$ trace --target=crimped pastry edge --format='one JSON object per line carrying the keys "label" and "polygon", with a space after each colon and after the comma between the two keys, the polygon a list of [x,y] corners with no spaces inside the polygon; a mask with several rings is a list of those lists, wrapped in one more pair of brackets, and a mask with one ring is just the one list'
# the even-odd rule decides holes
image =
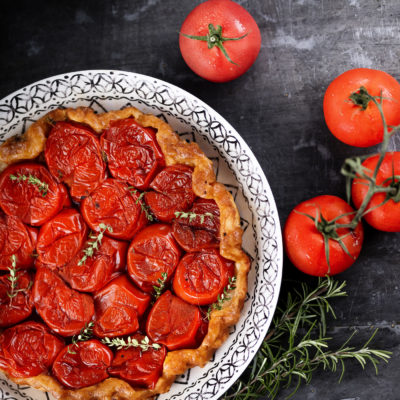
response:
{"label": "crimped pastry edge", "polygon": [[[201,345],[196,349],[185,349],[168,352],[163,367],[163,373],[153,390],[133,388],[125,381],[115,378],[109,378],[95,385],[76,390],[65,389],[53,376],[45,374],[23,379],[8,377],[18,384],[28,385],[40,390],[51,392],[56,399],[87,400],[121,400],[148,399],[169,390],[177,375],[183,374],[187,369],[197,366],[203,367],[227,338],[231,327],[239,320],[247,289],[247,277],[250,267],[250,260],[242,249],[242,230],[240,226],[240,216],[232,196],[222,183],[217,183],[212,164],[196,143],[188,143],[180,139],[168,124],[151,114],[145,114],[134,107],[130,107],[97,115],[92,109],[85,107],[52,110],[32,124],[19,140],[12,137],[0,146],[0,163],[5,165],[28,159],[35,159],[44,149],[46,138],[54,122],[69,120],[89,126],[98,134],[108,127],[111,121],[133,117],[142,126],[155,128],[157,140],[165,157],[166,165],[183,164],[193,167],[192,188],[197,196],[215,200],[220,210],[220,253],[226,258],[235,261],[236,286],[229,301],[224,303],[222,309],[212,311],[208,331]],[[33,152],[29,148],[29,143],[33,140],[40,144]]]}

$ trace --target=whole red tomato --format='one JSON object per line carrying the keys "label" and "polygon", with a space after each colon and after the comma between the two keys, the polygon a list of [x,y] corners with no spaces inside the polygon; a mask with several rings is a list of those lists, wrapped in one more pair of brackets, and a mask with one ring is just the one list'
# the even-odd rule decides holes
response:
{"label": "whole red tomato", "polygon": [[[377,106],[368,96],[383,96],[382,105],[387,125],[400,125],[400,84],[390,75],[382,71],[364,68],[360,68],[347,71],[336,78],[328,87],[325,94],[323,106],[325,119],[327,125],[332,134],[345,143],[353,146],[364,147],[372,146],[381,143],[383,139],[383,122]],[[378,97],[377,101],[382,102]]]}
{"label": "whole red tomato", "polygon": [[188,66],[198,75],[213,82],[225,82],[235,79],[247,71],[257,58],[261,45],[261,37],[259,29],[253,17],[240,5],[230,0],[208,0],[196,7],[186,18],[181,28],[179,41],[181,53]]}
{"label": "whole red tomato", "polygon": [[[391,232],[400,232],[400,185],[398,177],[400,174],[400,151],[386,154],[380,166],[375,180],[376,184],[392,188],[392,192],[384,193],[375,193],[368,204],[366,211],[372,210],[363,216],[367,223],[379,230]],[[359,209],[368,191],[367,180],[358,178],[353,181],[352,188],[352,198],[355,205]],[[366,174],[371,176],[376,167],[378,161],[379,155],[375,155],[366,159],[362,164],[366,169]]]}
{"label": "whole red tomato", "polygon": [[[363,228],[360,222],[354,230],[346,228],[332,229],[332,224],[323,221],[330,221],[342,215],[344,216],[337,219],[336,224],[347,224],[351,222],[353,215],[344,215],[353,212],[350,205],[337,196],[322,195],[301,203],[294,208],[287,219],[283,234],[286,253],[293,264],[302,271],[308,274],[316,276],[334,275],[343,271],[352,265],[360,253],[363,240]],[[329,266],[327,262],[324,239],[324,234],[328,236],[329,254]],[[342,238],[342,242],[349,254],[344,250],[336,239]],[[316,218],[318,222],[318,229],[315,222]]]}

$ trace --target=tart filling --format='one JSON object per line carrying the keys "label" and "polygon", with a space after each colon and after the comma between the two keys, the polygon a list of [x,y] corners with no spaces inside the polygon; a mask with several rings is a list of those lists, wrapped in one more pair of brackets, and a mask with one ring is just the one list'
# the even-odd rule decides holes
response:
{"label": "tart filling", "polygon": [[[211,162],[195,143],[182,142],[167,123],[131,107],[98,115],[88,108],[53,110],[33,124],[24,135],[24,146],[18,145],[22,140],[8,139],[0,148],[0,161],[9,165],[0,175],[0,206],[4,212],[0,229],[0,259],[4,261],[0,269],[10,272],[1,276],[0,310],[1,326],[6,328],[0,335],[0,369],[16,382],[51,392],[59,399],[145,399],[168,391],[176,376],[192,366],[204,366],[228,335],[229,328],[237,322],[246,295],[249,260],[241,248],[240,218],[232,197],[222,184],[216,182]],[[236,283],[229,299],[216,307],[212,306],[233,278]],[[18,234],[9,230],[10,223],[17,227]],[[20,273],[34,266],[35,270]],[[9,307],[13,300],[18,307]],[[38,315],[31,314],[34,306]]]}

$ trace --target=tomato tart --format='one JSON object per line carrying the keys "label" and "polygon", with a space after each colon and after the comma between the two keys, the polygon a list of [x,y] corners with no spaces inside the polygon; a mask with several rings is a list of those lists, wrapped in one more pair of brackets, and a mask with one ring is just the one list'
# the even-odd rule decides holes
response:
{"label": "tomato tart", "polygon": [[147,399],[168,391],[176,376],[195,366],[203,367],[228,336],[230,327],[238,321],[246,294],[250,261],[242,249],[242,233],[239,214],[232,197],[223,184],[217,182],[211,162],[196,144],[182,141],[165,121],[131,107],[98,115],[90,108],[80,107],[75,109],[55,109],[39,119],[25,133],[10,138],[0,146],[0,162],[6,166],[0,176],[0,281],[0,369],[14,382],[50,392],[58,399]]}

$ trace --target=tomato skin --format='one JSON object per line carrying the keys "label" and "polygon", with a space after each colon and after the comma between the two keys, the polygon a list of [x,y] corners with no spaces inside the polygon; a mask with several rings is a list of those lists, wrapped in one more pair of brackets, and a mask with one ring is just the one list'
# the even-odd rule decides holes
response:
{"label": "tomato skin", "polygon": [[81,211],[84,218],[91,229],[98,232],[100,230],[99,225],[102,223],[112,228],[112,232],[106,231],[106,235],[116,239],[128,240],[132,239],[135,234],[146,225],[147,221],[146,217],[140,206],[138,199],[139,193],[130,191],[128,186],[124,183],[110,178],[105,181],[89,196],[84,199],[81,203]]}
{"label": "tomato skin", "polygon": [[[261,45],[261,35],[258,27],[252,16],[241,5],[229,0],[210,0],[202,3],[192,10],[185,20],[180,31],[179,42],[181,54],[189,67],[198,75],[212,82],[225,82],[235,79],[247,71],[257,58]],[[236,65],[228,61],[220,49],[215,46],[209,50],[207,42],[191,39],[182,35],[206,36],[209,32],[208,26],[211,22],[216,28],[219,24],[222,28],[222,36],[228,38],[237,38],[247,34],[244,38],[234,41],[227,41],[222,43],[231,59]]]}
{"label": "tomato skin", "polygon": [[0,270],[8,270],[8,268],[12,266],[11,256],[15,255],[17,267],[21,269],[29,268],[33,266],[34,260],[33,253],[35,249],[38,235],[37,229],[27,226],[17,217],[13,216],[9,216],[0,211]]}
{"label": "tomato skin", "polygon": [[74,199],[79,201],[82,197],[87,196],[95,189],[96,189],[105,178],[105,172],[106,166],[102,159],[100,145],[97,137],[87,128],[83,126],[66,122],[57,122],[51,131],[47,139],[44,153],[47,164],[52,175],[60,182],[65,182],[70,188],[70,194]]}
{"label": "tomato skin", "polygon": [[199,252],[186,254],[181,260],[177,267],[173,282],[173,288],[176,295],[190,304],[199,305],[206,305],[215,302],[229,281],[229,278],[234,275],[234,263],[222,257],[216,249],[207,249]]}
{"label": "tomato skin", "polygon": [[78,389],[98,383],[108,378],[107,368],[110,366],[113,358],[113,353],[108,347],[96,339],[80,342],[75,345],[66,346],[58,355],[53,365],[53,373],[60,382],[67,387],[73,389]]}
{"label": "tomato skin", "polygon": [[184,165],[174,165],[167,167],[158,174],[151,183],[149,187],[155,191],[146,192],[145,196],[145,201],[157,219],[163,222],[170,222],[175,216],[175,211],[186,211],[191,207],[196,197],[192,189],[192,168]]}
{"label": "tomato skin", "polygon": [[360,87],[365,87],[370,95],[375,96],[383,95],[383,111],[388,125],[392,126],[400,124],[400,84],[390,75],[382,71],[364,68],[357,68],[345,72],[332,81],[326,91],[324,98],[323,107],[326,124],[333,135],[343,142],[352,146],[367,147],[381,143],[383,139],[383,123],[377,106],[371,101],[370,101],[365,111],[351,101],[349,97],[352,94],[359,91]]}
{"label": "tomato skin", "polygon": [[133,119],[112,121],[109,128],[103,134],[100,141],[102,149],[107,154],[108,168],[113,176],[130,184],[141,190],[145,190],[158,170],[165,166],[165,160],[157,141],[155,133],[155,129],[143,127]]}
{"label": "tomato skin", "polygon": [[[323,195],[311,199],[298,204],[289,215],[284,228],[283,236],[286,253],[289,258],[294,265],[303,272],[316,276],[334,275],[343,271],[352,265],[359,254],[361,250],[364,235],[361,221],[357,226],[355,230],[349,235],[343,238],[343,242],[352,256],[347,255],[340,246],[338,242],[331,239],[329,240],[330,258],[330,272],[327,262],[325,254],[324,240],[322,235],[317,229],[314,222],[306,216],[299,214],[299,212],[309,214],[314,218],[319,209],[319,214],[328,220],[332,220],[340,215],[355,211],[345,201],[338,197],[329,195]],[[352,220],[352,215],[341,217],[337,222],[343,224],[348,223]],[[350,230],[342,228],[337,230],[339,236],[345,235]]]}
{"label": "tomato skin", "polygon": [[[161,349],[156,350],[150,347],[147,351],[143,352],[138,348],[131,348],[119,350],[116,353],[111,366],[108,370],[109,374],[112,376],[118,377],[126,381],[135,387],[143,387],[153,389],[162,373],[163,365],[167,352],[165,347],[161,345]],[[145,337],[142,335],[136,334],[131,337],[139,342]]]}
{"label": "tomato skin", "polygon": [[0,368],[4,369],[9,375],[15,378],[25,378],[39,375],[41,373],[46,371],[52,364],[57,355],[64,346],[63,341],[51,334],[49,329],[43,324],[35,322],[29,321],[20,324],[6,330],[0,335]]}
{"label": "tomato skin", "polygon": [[72,336],[79,333],[92,318],[94,314],[94,307],[93,300],[89,295],[81,293],[69,288],[63,280],[59,277],[57,273],[45,267],[40,267],[36,273],[33,289],[33,300],[37,311],[42,318],[53,331],[63,336]]}
{"label": "tomato skin", "polygon": [[31,274],[26,271],[17,271],[18,280],[17,281],[15,290],[20,291],[11,300],[8,295],[11,291],[11,283],[9,279],[10,275],[7,274],[0,277],[0,328],[7,327],[18,323],[29,317],[31,315],[33,308],[33,303],[31,297],[31,293],[32,291],[30,282],[33,282]]}
{"label": "tomato skin", "polygon": [[[58,213],[62,209],[65,198],[59,186],[47,169],[43,166],[39,164],[31,162],[14,164],[5,169],[0,176],[0,206],[7,215],[11,215],[19,217],[24,223],[36,226],[40,226]],[[10,179],[10,175],[18,176],[23,175],[27,176],[31,175],[39,179],[44,183],[48,184],[48,190],[46,196],[42,195],[37,186],[30,184],[26,181],[17,182]]]}
{"label": "tomato skin", "polygon": [[94,332],[97,337],[112,337],[130,334],[138,330],[139,326],[138,317],[144,313],[150,302],[150,296],[142,292],[133,285],[129,280],[125,274],[116,278],[101,290],[94,295],[96,313],[95,318]]}
{"label": "tomato skin", "polygon": [[[219,234],[220,224],[219,215],[220,215],[218,207],[214,200],[198,198],[194,203],[189,212],[197,215],[194,219],[186,218],[174,218],[172,225],[174,238],[183,249],[188,252],[196,252],[206,248],[217,248],[219,245]],[[212,216],[204,215],[207,213],[212,214]],[[203,215],[203,219],[199,215]]]}
{"label": "tomato skin", "polygon": [[88,257],[85,262],[80,266],[79,263],[83,256],[86,245],[85,243],[81,249],[69,263],[59,270],[60,275],[65,281],[69,283],[72,288],[84,292],[94,292],[101,289],[110,281],[124,271],[126,264],[126,255],[129,243],[120,241],[104,236],[100,245],[92,257]]}
{"label": "tomato skin", "polygon": [[146,324],[146,332],[150,339],[157,343],[164,344],[170,350],[175,350],[183,348],[192,348],[196,346],[196,336],[201,324],[201,314],[199,308],[186,302],[175,296],[168,290],[159,297],[149,314]]}
{"label": "tomato skin", "polygon": [[61,267],[69,262],[82,247],[88,232],[87,226],[83,218],[78,211],[71,209],[65,209],[42,226],[39,232],[38,240],[37,244],[38,262],[52,267]]}
{"label": "tomato skin", "polygon": [[163,272],[167,273],[167,282],[169,281],[179,261],[181,255],[181,251],[172,235],[172,229],[170,225],[162,224],[154,224],[147,227],[138,233],[133,240],[128,250],[128,261],[127,268],[129,276],[135,283],[139,287],[144,291],[150,293],[154,291],[153,286],[157,284],[157,280],[162,277]]}
{"label": "tomato skin", "polygon": [[[364,218],[367,223],[376,229],[389,232],[400,232],[400,202],[396,203],[392,198],[387,203],[366,214]],[[378,185],[383,185],[388,186],[389,182],[384,184],[385,180],[392,177],[394,170],[394,175],[400,175],[400,152],[386,153],[375,180]],[[368,183],[365,179],[355,178],[352,184],[352,198],[355,206],[359,209],[367,193],[369,187],[364,184]],[[372,176],[378,162],[379,154],[366,159],[362,165],[372,172],[365,171],[367,175]],[[386,197],[386,193],[376,193],[371,199],[366,210],[376,207],[384,201]]]}

